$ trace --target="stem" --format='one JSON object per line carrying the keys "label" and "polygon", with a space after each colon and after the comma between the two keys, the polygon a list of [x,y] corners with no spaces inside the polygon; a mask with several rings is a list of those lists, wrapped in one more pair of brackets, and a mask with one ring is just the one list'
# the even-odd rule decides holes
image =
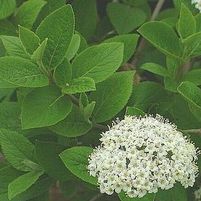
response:
{"label": "stem", "polygon": [[201,135],[201,127],[200,129],[195,129],[183,130],[181,131],[188,133]]}
{"label": "stem", "polygon": [[150,20],[152,21],[156,19],[159,13],[162,8],[162,7],[165,2],[165,0],[159,0],[154,10]]}
{"label": "stem", "polygon": [[[140,42],[137,50],[136,51],[135,56],[131,62],[131,64],[133,65],[134,69],[137,64],[142,51],[144,49],[146,42],[146,41],[143,37]],[[154,21],[157,17],[159,13],[162,8],[162,7],[165,2],[165,0],[158,0],[158,3],[157,3],[155,8],[150,19],[150,21]]]}

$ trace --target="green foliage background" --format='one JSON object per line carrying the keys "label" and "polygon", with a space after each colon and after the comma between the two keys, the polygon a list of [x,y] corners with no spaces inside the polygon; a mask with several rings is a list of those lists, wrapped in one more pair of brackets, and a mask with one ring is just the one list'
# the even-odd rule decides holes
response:
{"label": "green foliage background", "polygon": [[[169,119],[201,149],[201,14],[195,9],[190,0],[157,1],[151,0],[122,0],[116,1],[74,0],[70,1],[60,0],[0,0],[0,147],[0,201],[47,201],[51,200],[64,201],[154,201],[194,201],[193,192],[201,184],[199,176],[194,187],[186,190],[179,185],[168,191],[160,191],[154,195],[148,195],[142,198],[129,199],[123,194],[109,196],[99,194],[96,178],[90,177],[86,169],[88,156],[94,147],[99,144],[100,135],[118,116],[121,120],[125,114],[130,115],[159,114]],[[200,158],[198,164],[201,169]]]}

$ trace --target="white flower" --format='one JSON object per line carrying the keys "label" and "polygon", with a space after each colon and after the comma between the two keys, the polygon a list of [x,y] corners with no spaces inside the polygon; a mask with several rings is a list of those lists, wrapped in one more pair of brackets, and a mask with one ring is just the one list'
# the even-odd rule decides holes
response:
{"label": "white flower", "polygon": [[201,186],[199,189],[194,192],[195,200],[197,201],[201,201]]}
{"label": "white flower", "polygon": [[195,8],[196,6],[197,10],[198,8],[201,13],[201,0],[193,0],[191,1],[193,5],[194,4],[195,4]]}
{"label": "white flower", "polygon": [[115,192],[119,193],[123,191],[130,197],[142,197],[148,193],[156,193],[160,189],[169,189],[173,187],[176,182],[180,182],[184,187],[193,186],[196,177],[198,173],[198,168],[196,163],[197,159],[197,150],[193,144],[177,130],[176,126],[172,124],[158,115],[155,118],[151,116],[139,117],[126,116],[124,120],[114,123],[110,129],[102,134],[101,140],[101,145],[97,147],[89,157],[89,163],[88,168],[90,175],[97,177],[101,193],[106,193],[110,195]]}

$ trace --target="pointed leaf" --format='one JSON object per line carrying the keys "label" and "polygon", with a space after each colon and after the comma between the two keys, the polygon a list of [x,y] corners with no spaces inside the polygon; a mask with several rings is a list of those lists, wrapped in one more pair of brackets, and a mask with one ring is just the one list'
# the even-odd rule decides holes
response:
{"label": "pointed leaf", "polygon": [[97,180],[96,178],[89,175],[87,168],[88,162],[88,158],[92,151],[92,148],[88,147],[73,147],[62,152],[60,155],[61,158],[66,167],[76,176],[82,180],[94,185],[97,185]]}
{"label": "pointed leaf", "polygon": [[22,43],[28,53],[31,54],[37,49],[40,43],[40,40],[38,36],[33,32],[28,29],[21,26],[19,26],[19,36]]}
{"label": "pointed leaf", "polygon": [[8,196],[9,200],[13,199],[15,197],[25,191],[33,185],[39,178],[43,173],[43,171],[35,172],[37,171],[31,171],[33,172],[29,172],[17,178],[8,185]]}
{"label": "pointed leaf", "polygon": [[17,24],[18,24],[24,27],[31,29],[39,13],[42,8],[46,3],[46,1],[40,0],[28,0],[30,1],[25,1],[18,9],[16,14],[16,18]]}
{"label": "pointed leaf", "polygon": [[43,40],[47,38],[48,38],[48,40],[47,47],[45,51],[45,55],[43,59],[44,64],[46,68],[53,69],[55,68],[62,62],[70,44],[74,31],[74,15],[72,9],[70,5],[67,6],[64,6],[58,9],[45,18],[41,23],[37,29],[36,33],[42,41]]}

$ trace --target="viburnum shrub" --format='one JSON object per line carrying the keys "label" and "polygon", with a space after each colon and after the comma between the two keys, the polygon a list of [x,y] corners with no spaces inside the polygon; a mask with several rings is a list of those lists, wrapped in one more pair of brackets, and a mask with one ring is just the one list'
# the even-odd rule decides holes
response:
{"label": "viburnum shrub", "polygon": [[100,0],[0,0],[0,201],[191,201],[201,201],[201,179],[199,172],[201,165],[200,151],[201,147],[201,8],[201,0],[110,0],[106,1]]}

